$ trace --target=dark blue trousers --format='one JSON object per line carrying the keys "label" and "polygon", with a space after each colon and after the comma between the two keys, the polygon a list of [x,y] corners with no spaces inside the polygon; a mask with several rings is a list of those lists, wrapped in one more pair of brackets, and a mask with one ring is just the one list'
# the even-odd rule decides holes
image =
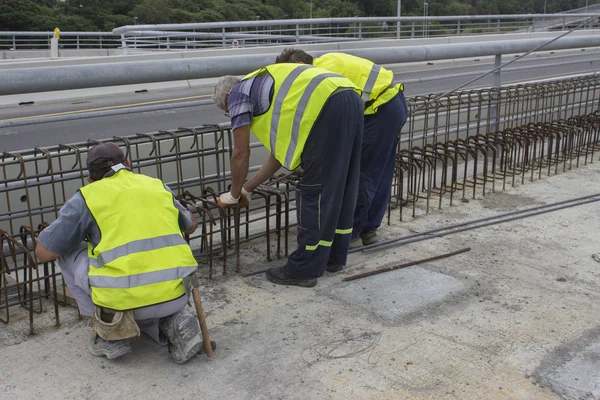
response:
{"label": "dark blue trousers", "polygon": [[364,122],[364,130],[361,154],[359,192],[354,217],[352,238],[377,229],[381,224],[389,202],[395,166],[396,153],[400,132],[408,117],[408,109],[404,95],[401,91],[396,97],[379,107],[376,114],[366,116]]}
{"label": "dark blue trousers", "polygon": [[352,90],[347,90],[332,95],[325,105],[313,127],[303,150],[301,165],[305,173],[297,187],[296,196],[298,231],[298,248],[288,257],[287,272],[292,276],[298,278],[315,278],[323,275],[328,262],[338,265],[345,265],[349,248],[359,183],[361,145],[364,119],[364,107],[360,96]]}

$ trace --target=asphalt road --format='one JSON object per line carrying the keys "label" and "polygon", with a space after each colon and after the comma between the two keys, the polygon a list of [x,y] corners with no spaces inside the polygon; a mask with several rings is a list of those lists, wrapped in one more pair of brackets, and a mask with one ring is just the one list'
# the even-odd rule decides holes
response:
{"label": "asphalt road", "polygon": [[[229,120],[213,105],[184,107],[148,112],[109,116],[41,124],[36,124],[0,129],[0,151],[12,151],[62,143],[70,143],[116,136],[121,136],[207,124],[225,122]],[[111,96],[81,101],[71,101],[0,108],[0,122],[16,118],[30,117],[89,111],[97,109],[125,108],[144,104],[173,104],[211,98],[213,82],[196,88],[168,91],[158,91],[126,95]],[[487,58],[480,60],[466,60],[459,63],[439,62],[388,66],[395,74],[396,80],[406,82],[406,94],[410,96],[451,91],[477,75],[448,78],[448,75],[471,72],[483,73],[494,68],[493,60]],[[549,53],[527,57],[514,63],[502,72],[502,84],[532,81],[546,78],[594,72],[600,62],[600,51],[593,49],[585,52]],[[491,86],[494,78],[490,75],[473,83],[465,88],[477,88]],[[512,57],[503,57],[503,62],[511,61]],[[532,66],[536,68],[519,69]]]}

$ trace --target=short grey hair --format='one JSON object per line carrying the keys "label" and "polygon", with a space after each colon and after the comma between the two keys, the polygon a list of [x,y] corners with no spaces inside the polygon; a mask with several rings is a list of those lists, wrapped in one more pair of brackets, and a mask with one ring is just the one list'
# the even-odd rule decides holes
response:
{"label": "short grey hair", "polygon": [[213,95],[213,100],[217,107],[222,110],[227,111],[227,99],[228,95],[234,86],[242,80],[238,77],[232,76],[223,76],[216,83]]}

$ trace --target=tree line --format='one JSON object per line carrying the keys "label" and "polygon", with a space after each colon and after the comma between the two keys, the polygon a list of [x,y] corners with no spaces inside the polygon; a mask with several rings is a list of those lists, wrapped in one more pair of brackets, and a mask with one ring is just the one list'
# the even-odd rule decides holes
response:
{"label": "tree line", "polygon": [[[387,16],[396,15],[397,0],[0,0],[0,31],[48,31],[58,27],[64,31],[109,31],[119,26],[141,24],[179,23],[300,18],[320,18],[364,16]],[[455,15],[469,15],[541,13],[546,5],[546,12],[551,13],[564,11],[585,6],[586,0],[428,0],[428,14],[432,16]],[[418,16],[423,15],[425,0],[402,0],[402,16]],[[590,5],[596,1],[590,0]]]}

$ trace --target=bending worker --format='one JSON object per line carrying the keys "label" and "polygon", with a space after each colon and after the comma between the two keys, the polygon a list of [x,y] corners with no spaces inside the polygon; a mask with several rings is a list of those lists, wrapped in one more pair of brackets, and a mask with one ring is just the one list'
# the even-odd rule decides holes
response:
{"label": "bending worker", "polygon": [[[181,231],[191,234],[197,227],[196,219],[174,197],[172,193],[160,180],[133,173],[121,149],[115,143],[102,143],[90,149],[87,159],[90,184],[81,188],[61,209],[59,217],[38,235],[35,253],[39,262],[46,262],[57,259],[65,281],[76,300],[82,315],[91,316],[95,332],[91,337],[88,347],[92,355],[114,359],[131,351],[130,338],[140,335],[140,330],[164,345],[168,344],[173,360],[183,364],[200,351],[202,345],[198,320],[193,314],[186,311],[187,297],[183,278],[197,271],[197,263]],[[85,238],[88,246],[80,245]]]}
{"label": "bending worker", "polygon": [[[231,191],[221,195],[218,202],[223,206],[234,206],[241,200],[246,205],[251,192],[283,166],[289,170],[302,166],[304,174],[297,187],[298,248],[290,255],[285,266],[270,268],[265,275],[273,283],[309,287],[316,285],[318,277],[322,276],[328,263],[341,266],[345,265],[350,241],[354,208],[358,191],[359,168],[363,123],[363,105],[355,85],[346,78],[322,69],[306,65],[288,64],[274,64],[252,73],[241,79],[230,76],[222,77],[216,85],[213,98],[217,106],[228,113],[231,118],[234,142],[231,164],[232,176]],[[248,172],[250,151],[250,130],[272,154],[255,175],[244,184]]]}
{"label": "bending worker", "polygon": [[[407,119],[408,111],[402,84],[393,85],[393,72],[365,59],[342,53],[328,53],[318,58],[314,58],[302,50],[290,48],[283,51],[276,59],[277,63],[299,63],[317,66],[346,77],[362,90],[362,97],[364,104],[364,129],[361,155],[359,192],[354,217],[351,247],[360,246],[359,239],[363,245],[375,244],[378,240],[376,231],[381,224],[389,202],[395,167],[396,151],[400,132]],[[336,272],[342,268],[330,266],[327,271]]]}

